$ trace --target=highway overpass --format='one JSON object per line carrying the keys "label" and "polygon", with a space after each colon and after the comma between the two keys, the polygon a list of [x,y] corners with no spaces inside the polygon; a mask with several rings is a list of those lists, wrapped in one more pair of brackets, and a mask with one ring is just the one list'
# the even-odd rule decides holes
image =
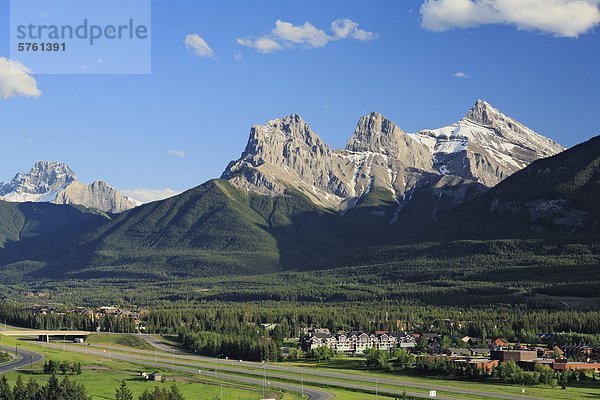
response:
{"label": "highway overpass", "polygon": [[68,338],[79,337],[85,337],[95,332],[84,331],[56,330],[8,330],[4,331],[0,331],[0,335],[14,337],[33,337],[37,336],[40,340],[45,342],[49,341],[50,337],[63,338],[70,337]]}

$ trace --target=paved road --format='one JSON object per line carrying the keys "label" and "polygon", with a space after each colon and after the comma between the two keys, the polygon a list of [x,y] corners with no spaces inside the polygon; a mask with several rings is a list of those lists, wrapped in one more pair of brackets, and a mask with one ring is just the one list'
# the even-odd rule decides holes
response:
{"label": "paved road", "polygon": [[[44,357],[43,355],[32,351],[26,350],[19,348],[18,350],[18,354],[20,357],[7,364],[0,366],[0,375],[20,368],[27,367],[37,362],[41,361]],[[8,352],[14,352],[15,348],[12,347],[0,346],[0,350]]]}

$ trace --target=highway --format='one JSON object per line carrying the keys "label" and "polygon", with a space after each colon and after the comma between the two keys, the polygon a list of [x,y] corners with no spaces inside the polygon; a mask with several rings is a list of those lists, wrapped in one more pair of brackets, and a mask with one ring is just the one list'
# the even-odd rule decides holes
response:
{"label": "highway", "polygon": [[[43,360],[44,356],[41,354],[31,351],[20,348],[19,347],[18,352],[19,357],[11,362],[0,366],[0,375],[11,371],[25,367],[29,367],[30,365]],[[11,353],[15,351],[15,347],[0,346],[0,350]]]}
{"label": "highway", "polygon": [[[313,381],[307,376],[315,376],[338,380],[332,386],[343,387],[370,391],[374,391],[375,379],[358,374],[333,372],[309,368],[290,367],[273,364],[266,364],[245,361],[240,364],[225,360],[191,354],[172,347],[162,342],[157,338],[151,335],[140,335],[150,344],[158,349],[172,354],[174,350],[178,358],[190,360],[203,360],[213,365],[217,362],[224,365],[237,366],[231,370],[239,372],[239,367],[243,364],[246,368],[266,368],[273,377],[281,377],[290,378],[289,372],[296,376],[303,375],[305,382],[321,384],[327,384],[322,381]],[[440,392],[452,392],[458,394],[478,396],[482,398],[491,398],[511,400],[544,400],[529,396],[484,392],[475,390],[451,388],[437,384],[421,384],[398,377],[389,379],[377,379],[378,385],[394,385],[424,390],[420,392],[407,392],[407,394],[415,396],[425,396],[431,389]],[[382,390],[380,391],[394,395],[402,395],[402,390]],[[340,379],[356,382],[360,382],[363,384],[339,384]],[[456,397],[443,397],[438,394],[437,399],[449,398],[456,399]],[[277,375],[277,371],[289,373],[287,375]]]}
{"label": "highway", "polygon": [[[338,373],[310,368],[291,367],[251,362],[243,362],[192,355],[173,348],[150,336],[143,335],[147,341],[156,347],[155,351],[120,348],[94,344],[90,346],[67,344],[68,351],[84,352],[102,357],[123,360],[138,364],[195,373],[201,370],[203,375],[216,377],[218,368],[218,378],[233,381],[262,385],[265,373],[269,379],[291,381],[295,383],[271,382],[271,386],[301,392],[301,385],[308,384],[320,386],[327,386],[375,393],[377,385],[379,394],[401,396],[405,388],[413,388],[405,392],[409,395],[427,399],[429,390],[438,390],[437,398],[444,400],[456,400],[468,395],[483,399],[530,400],[543,400],[538,398],[517,394],[493,393],[476,390],[452,388],[440,385],[426,385],[396,378],[384,379],[374,379],[364,375],[348,373]],[[305,387],[305,394],[309,394],[311,399],[329,399],[334,397],[323,390],[317,390],[317,393],[308,393],[316,389]],[[57,348],[63,348],[61,344],[44,344]]]}

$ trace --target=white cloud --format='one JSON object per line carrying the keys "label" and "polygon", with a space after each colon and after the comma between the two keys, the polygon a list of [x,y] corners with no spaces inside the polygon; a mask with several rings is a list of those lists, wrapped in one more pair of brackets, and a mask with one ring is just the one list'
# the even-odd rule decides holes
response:
{"label": "white cloud", "polygon": [[520,30],[534,30],[560,37],[576,37],[589,31],[600,24],[600,0],[452,0],[426,0],[421,7],[422,25],[426,29],[434,31],[445,31],[455,28],[468,28],[488,24],[501,24],[514,25]]}
{"label": "white cloud", "polygon": [[120,190],[121,193],[130,198],[144,204],[149,202],[161,200],[180,194],[182,192],[169,188],[164,188],[162,189],[130,189]]}
{"label": "white cloud", "polygon": [[238,52],[237,51],[234,55],[234,59],[236,62],[240,62],[244,59],[242,54]]}
{"label": "white cloud", "polygon": [[185,39],[185,43],[187,47],[194,51],[195,55],[200,56],[198,57],[213,58],[214,56],[214,51],[210,47],[205,40],[196,33],[188,34]]}
{"label": "white cloud", "polygon": [[168,153],[170,155],[181,158],[185,158],[186,157],[186,153],[184,151],[178,150],[169,150]]}
{"label": "white cloud", "polygon": [[457,78],[461,78],[465,79],[469,78],[468,74],[464,72],[456,72],[452,75]]}
{"label": "white cloud", "polygon": [[279,43],[272,39],[265,36],[257,38],[238,38],[237,43],[243,46],[249,47],[253,48],[262,53],[269,53],[278,50],[282,50],[283,48]]}
{"label": "white cloud", "polygon": [[38,89],[36,80],[31,76],[32,72],[20,62],[7,59],[8,58],[0,57],[0,99],[5,99],[16,96],[29,97],[37,98],[41,95],[41,91]]}
{"label": "white cloud", "polygon": [[348,19],[340,19],[335,21],[331,25],[331,29],[334,33],[336,38],[343,39],[350,38],[361,41],[367,41],[371,40],[375,38],[375,33],[367,31],[359,28],[359,25],[355,22]]}
{"label": "white cloud", "polygon": [[317,28],[309,22],[305,22],[303,26],[295,26],[288,22],[277,20],[272,33],[278,40],[289,42],[307,47],[316,47],[314,48],[324,47],[332,39],[322,30]]}
{"label": "white cloud", "polygon": [[257,37],[239,38],[237,40],[238,44],[253,48],[262,53],[268,53],[279,50],[290,49],[297,47],[308,48],[322,48],[332,41],[351,39],[361,41],[368,41],[375,38],[376,34],[359,28],[359,24],[348,19],[341,19],[334,21],[331,25],[331,33],[328,33],[307,21],[302,25],[294,25],[291,23],[279,20],[275,21],[275,27],[270,34]]}

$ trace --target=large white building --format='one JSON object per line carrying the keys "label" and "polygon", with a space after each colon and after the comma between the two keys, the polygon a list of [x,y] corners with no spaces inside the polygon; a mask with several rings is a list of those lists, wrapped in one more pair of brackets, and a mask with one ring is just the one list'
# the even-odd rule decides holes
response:
{"label": "large white building", "polygon": [[412,348],[416,346],[416,342],[413,336],[403,333],[391,333],[378,331],[370,334],[365,332],[355,332],[331,334],[316,332],[312,332],[300,340],[301,347],[305,350],[314,349],[322,346],[326,346],[330,348],[335,352],[340,352],[348,354],[362,354],[368,349],[385,350],[389,350],[397,348]]}

